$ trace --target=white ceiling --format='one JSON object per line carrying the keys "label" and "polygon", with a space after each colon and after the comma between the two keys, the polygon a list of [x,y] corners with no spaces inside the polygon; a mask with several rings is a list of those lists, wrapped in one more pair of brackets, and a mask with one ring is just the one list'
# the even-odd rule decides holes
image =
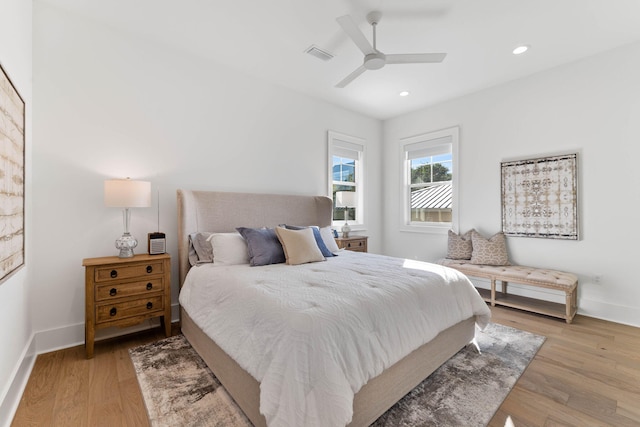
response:
{"label": "white ceiling", "polygon": [[[179,0],[40,0],[108,24],[224,65],[244,73],[376,118],[385,119],[589,56],[626,44],[640,40],[640,0]],[[371,10],[379,10],[384,14],[377,31],[378,49],[386,53],[448,52],[448,56],[442,64],[388,65],[381,70],[367,71],[344,89],[334,88],[335,84],[362,64],[362,54],[337,24],[336,17],[350,13],[370,41],[371,29],[364,16]],[[312,43],[336,56],[326,63],[303,52]],[[525,55],[515,56],[510,51],[522,43],[532,47]],[[397,96],[402,89],[411,92],[406,98]]]}

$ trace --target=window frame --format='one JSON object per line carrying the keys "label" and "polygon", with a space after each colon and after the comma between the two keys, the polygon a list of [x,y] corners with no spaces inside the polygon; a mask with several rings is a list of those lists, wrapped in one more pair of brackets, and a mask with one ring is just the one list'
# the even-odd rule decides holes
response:
{"label": "window frame", "polygon": [[[400,139],[400,170],[402,175],[400,192],[402,206],[400,210],[401,220],[400,230],[410,232],[445,234],[450,229],[457,233],[460,207],[459,202],[459,169],[458,165],[459,137],[459,127],[453,127]],[[450,146],[452,173],[452,217],[451,222],[411,222],[411,163],[409,153],[420,150],[432,150],[437,147],[445,144]]]}
{"label": "window frame", "polygon": [[[351,218],[348,220],[351,230],[365,230],[365,224],[364,192],[365,188],[364,182],[365,156],[365,140],[360,138],[344,134],[334,131],[328,131],[328,153],[327,160],[328,180],[327,196],[332,199],[335,207],[335,201],[333,198],[333,188],[334,184],[340,185],[342,181],[333,181],[333,159],[334,155],[341,156],[336,152],[346,150],[357,154],[354,178],[355,180],[354,185],[356,189],[357,199],[357,205],[355,206],[356,218]],[[332,226],[337,227],[343,225],[345,221],[341,219],[334,221],[332,216]]]}

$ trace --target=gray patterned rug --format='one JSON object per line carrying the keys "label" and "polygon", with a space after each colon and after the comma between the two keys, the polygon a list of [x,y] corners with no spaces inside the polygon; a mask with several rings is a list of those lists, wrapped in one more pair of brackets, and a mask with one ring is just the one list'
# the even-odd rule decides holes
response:
{"label": "gray patterned rug", "polygon": [[[476,338],[481,354],[472,346],[465,347],[379,418],[373,425],[377,427],[424,426],[486,426],[544,341],[545,337],[497,324],[490,324],[485,331],[476,333]],[[155,427],[172,426],[194,426],[243,427],[252,425],[182,335],[179,335],[129,350],[144,399],[151,424]]]}

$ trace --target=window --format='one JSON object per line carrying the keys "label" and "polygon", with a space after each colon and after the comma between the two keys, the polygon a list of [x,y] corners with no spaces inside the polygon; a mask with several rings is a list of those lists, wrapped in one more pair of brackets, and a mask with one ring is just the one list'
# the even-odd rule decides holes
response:
{"label": "window", "polygon": [[407,138],[402,140],[402,151],[401,156],[403,164],[401,169],[403,173],[403,225],[406,230],[437,232],[452,229],[457,230],[457,172],[458,127]]}
{"label": "window", "polygon": [[[333,200],[334,205],[333,214],[333,225],[344,224],[345,216],[351,226],[364,224],[363,193],[364,140],[335,132],[328,131],[328,148],[329,184],[328,193]],[[341,202],[340,197],[336,197],[336,192],[354,192],[354,197],[344,197],[344,201],[350,199],[346,204]]]}

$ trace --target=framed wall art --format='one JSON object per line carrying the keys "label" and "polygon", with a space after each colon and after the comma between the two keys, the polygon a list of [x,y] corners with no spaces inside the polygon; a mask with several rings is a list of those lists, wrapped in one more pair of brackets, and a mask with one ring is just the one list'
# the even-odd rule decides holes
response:
{"label": "framed wall art", "polygon": [[24,264],[24,195],[25,123],[25,103],[0,64],[0,214],[0,282]]}
{"label": "framed wall art", "polygon": [[502,210],[502,222],[503,232],[509,236],[533,237],[559,239],[577,240],[579,229],[578,224],[577,153],[503,162],[501,164]]}

